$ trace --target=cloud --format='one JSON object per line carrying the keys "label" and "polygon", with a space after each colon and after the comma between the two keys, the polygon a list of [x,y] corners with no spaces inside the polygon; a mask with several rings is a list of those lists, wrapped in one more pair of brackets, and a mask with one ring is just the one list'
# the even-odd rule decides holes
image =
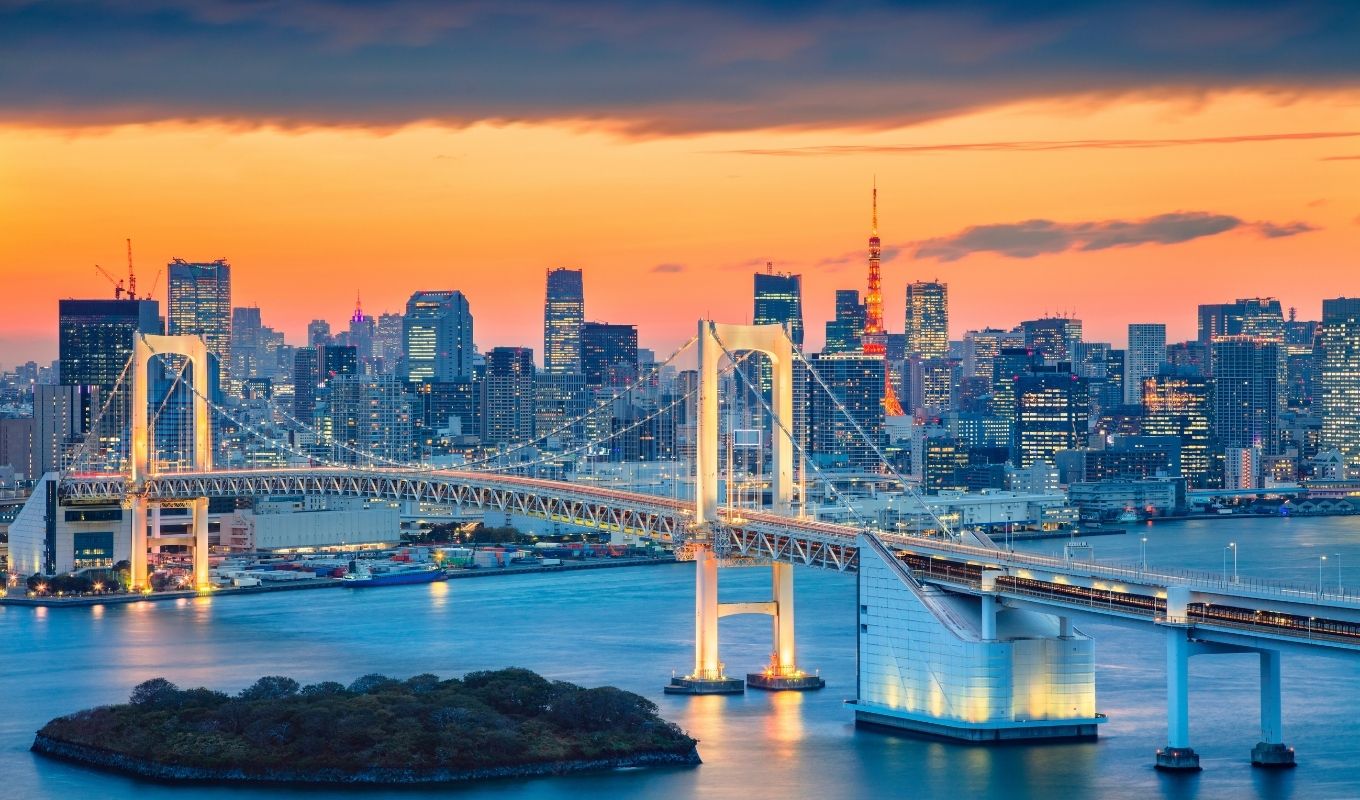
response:
{"label": "cloud", "polygon": [[1107,220],[1064,223],[1041,219],[970,227],[950,236],[919,241],[913,244],[915,258],[955,261],[974,253],[990,252],[1011,258],[1024,259],[1074,250],[1091,251],[1155,244],[1168,245],[1220,234],[1237,229],[1249,230],[1267,238],[1287,237],[1317,229],[1306,223],[1246,222],[1235,216],[1202,212],[1174,212],[1136,220]]}
{"label": "cloud", "polygon": [[686,265],[678,263],[668,262],[655,265],[650,271],[654,273],[674,274],[686,271]]}
{"label": "cloud", "polygon": [[[1204,145],[1213,145],[1360,137],[1360,131],[1324,131],[1185,138],[1149,139],[1044,140],[922,144],[918,145],[827,145],[790,148],[746,149],[722,151],[735,154],[806,157],[811,156],[880,155],[906,155],[939,152],[1042,152],[1076,150],[1128,149],[1148,149]],[[1351,157],[1330,157],[1322,160],[1340,160]]]}
{"label": "cloud", "polygon": [[896,126],[1027,100],[1061,98],[1108,100],[1133,95],[1188,96],[1250,88],[1279,94],[1360,89],[1360,5],[1344,0],[1235,4],[1217,1],[1046,3],[1000,0],[890,2],[886,0],[729,3],[716,0],[523,0],[249,1],[225,0],[0,0],[0,121],[75,127],[166,120],[215,120],[248,125],[392,127],[422,121],[464,126],[479,122],[560,121],[642,135],[775,127]]}
{"label": "cloud", "polygon": [[1322,161],[1345,161],[1360,160],[1360,155],[1343,155],[1341,156],[1330,156],[1321,158]]}

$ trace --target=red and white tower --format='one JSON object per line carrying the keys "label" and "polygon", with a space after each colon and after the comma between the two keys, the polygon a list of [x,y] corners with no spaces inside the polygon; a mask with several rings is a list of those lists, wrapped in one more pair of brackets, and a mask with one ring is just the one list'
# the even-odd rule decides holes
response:
{"label": "red and white tower", "polygon": [[[868,286],[865,304],[865,326],[862,337],[862,349],[865,354],[886,357],[886,330],[883,323],[883,307],[881,283],[881,245],[877,225],[877,192],[875,179],[872,198],[872,229],[869,241]],[[903,416],[904,412],[891,378],[891,371],[885,367],[885,384],[883,402],[886,416]]]}

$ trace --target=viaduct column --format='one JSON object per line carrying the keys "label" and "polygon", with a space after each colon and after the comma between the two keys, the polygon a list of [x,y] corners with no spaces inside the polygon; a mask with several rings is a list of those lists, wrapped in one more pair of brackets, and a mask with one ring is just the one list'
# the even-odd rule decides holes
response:
{"label": "viaduct column", "polygon": [[1295,766],[1294,750],[1283,743],[1281,720],[1281,659],[1279,650],[1261,650],[1259,654],[1260,664],[1260,717],[1261,739],[1252,750],[1252,766],[1271,768],[1289,768]]}

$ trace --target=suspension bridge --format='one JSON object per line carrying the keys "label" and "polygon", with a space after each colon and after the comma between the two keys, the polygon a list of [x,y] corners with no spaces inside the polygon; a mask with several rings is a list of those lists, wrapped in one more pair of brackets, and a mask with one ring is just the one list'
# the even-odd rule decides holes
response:
{"label": "suspension bridge", "polygon": [[[206,350],[196,337],[141,337],[124,373],[132,417],[113,426],[128,435],[88,436],[63,473],[46,476],[20,517],[50,525],[58,509],[113,507],[130,511],[126,545],[135,590],[148,586],[148,547],[179,544],[192,552],[194,584],[208,586],[208,500],[309,495],[357,497],[448,506],[463,511],[500,511],[661,542],[695,565],[695,656],[692,671],[672,680],[666,691],[683,694],[733,693],[752,686],[772,690],[816,690],[823,680],[800,667],[796,647],[793,582],[795,565],[854,574],[859,584],[857,697],[851,702],[858,722],[973,741],[1093,738],[1103,718],[1096,709],[1094,643],[1072,623],[1087,618],[1159,631],[1166,643],[1168,737],[1156,760],[1163,769],[1198,769],[1198,758],[1190,744],[1188,662],[1193,655],[1248,652],[1259,656],[1260,736],[1251,759],[1260,766],[1292,766],[1295,754],[1283,741],[1280,697],[1283,651],[1355,657],[1360,648],[1360,597],[1339,591],[1099,561],[1048,557],[1003,548],[980,531],[955,531],[938,518],[929,533],[905,534],[872,526],[810,456],[793,404],[795,368],[806,371],[808,391],[823,391],[873,459],[884,482],[914,496],[914,489],[778,325],[728,325],[704,320],[696,336],[654,369],[556,430],[448,469],[397,460],[335,442],[329,459],[293,445],[276,431],[306,426],[277,408],[259,425],[211,397]],[[537,474],[574,454],[595,452],[610,439],[688,402],[694,406],[693,498],[614,489]],[[698,377],[692,388],[633,423],[555,452],[543,452],[538,443],[576,425],[651,381],[691,347],[697,347]],[[767,491],[738,504],[732,459],[733,407],[744,402],[747,417],[770,425]],[[719,618],[737,614],[772,617],[771,662],[743,678],[730,676],[719,654]],[[173,387],[185,386],[193,405],[167,460],[155,427],[167,404],[151,402],[148,374],[157,359],[175,365]],[[217,467],[213,430],[226,424],[240,437],[289,453],[293,464],[267,468]],[[719,567],[760,566],[771,570],[770,597],[738,603],[718,602]],[[808,512],[808,473],[856,518],[856,525],[825,522]],[[189,508],[188,534],[162,538],[147,517],[164,504]],[[754,353],[769,372],[768,388],[743,367]],[[728,466],[719,469],[726,442]]]}

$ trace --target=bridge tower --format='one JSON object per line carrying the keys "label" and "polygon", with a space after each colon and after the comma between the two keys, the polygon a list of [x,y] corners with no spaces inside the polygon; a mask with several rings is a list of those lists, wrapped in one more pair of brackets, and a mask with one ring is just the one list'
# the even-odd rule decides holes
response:
{"label": "bridge tower", "polygon": [[193,588],[202,589],[209,587],[208,502],[207,497],[190,499],[185,503],[190,511],[190,534],[182,537],[162,537],[159,523],[161,503],[154,503],[148,499],[147,481],[156,475],[155,443],[152,436],[149,400],[148,370],[155,356],[180,356],[187,359],[192,370],[193,402],[193,469],[197,472],[212,471],[212,427],[206,394],[209,390],[209,360],[206,344],[201,337],[188,335],[140,335],[134,345],[132,395],[132,421],[128,499],[132,513],[131,554],[131,587],[134,591],[149,590],[148,561],[148,514],[154,508],[155,529],[154,546],[188,544],[193,550]]}
{"label": "bridge tower", "polygon": [[702,320],[698,324],[699,363],[694,524],[686,545],[696,564],[695,661],[691,674],[673,679],[666,692],[681,694],[722,694],[743,692],[743,680],[728,676],[719,655],[718,618],[740,614],[764,614],[772,617],[773,649],[770,661],[764,671],[749,673],[746,680],[754,687],[773,690],[800,690],[824,687],[821,677],[805,674],[797,668],[794,623],[793,564],[772,561],[772,595],[770,601],[746,603],[718,603],[718,564],[725,556],[726,529],[736,522],[719,514],[718,469],[720,447],[718,369],[722,356],[739,351],[759,351],[770,359],[773,412],[771,490],[773,512],[787,515],[792,508],[794,448],[790,433],[793,423],[793,344],[781,324],[739,325]]}

